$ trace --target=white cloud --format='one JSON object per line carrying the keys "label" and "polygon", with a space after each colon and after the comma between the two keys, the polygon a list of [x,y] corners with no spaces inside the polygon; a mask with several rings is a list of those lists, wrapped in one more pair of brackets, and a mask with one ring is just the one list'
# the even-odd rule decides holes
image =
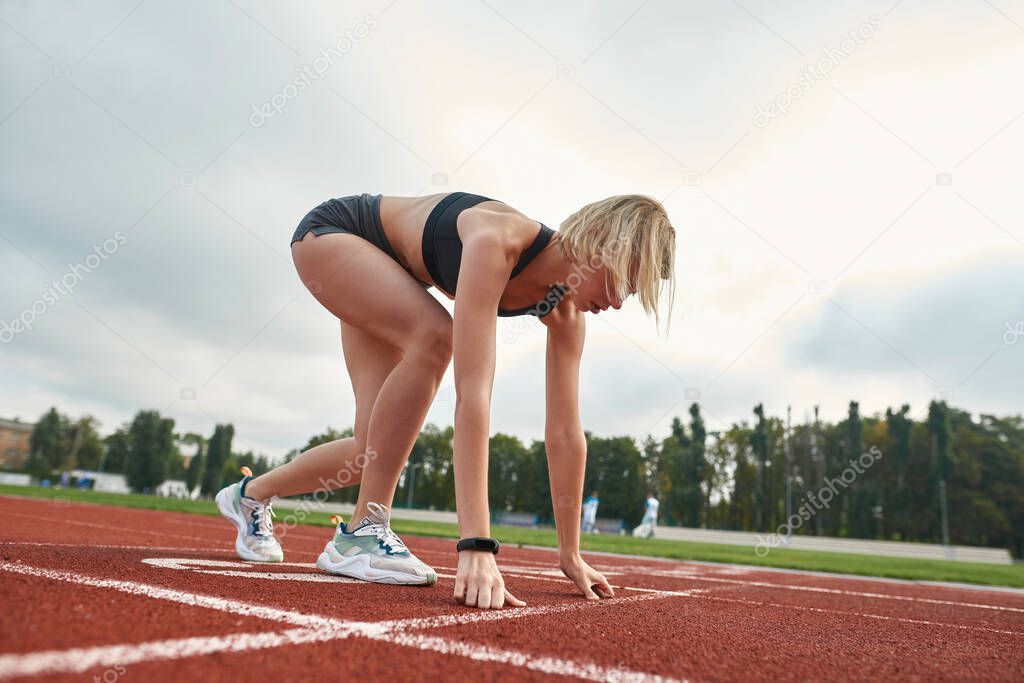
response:
{"label": "white cloud", "polygon": [[[302,289],[288,258],[288,239],[301,215],[324,198],[367,191],[396,194],[464,189],[498,197],[554,228],[581,204],[614,193],[641,192],[664,198],[679,232],[679,288],[671,335],[660,335],[635,303],[590,324],[582,382],[585,425],[596,433],[664,434],[672,414],[685,413],[685,388],[699,389],[710,427],[749,417],[757,401],[778,415],[790,404],[799,418],[816,403],[834,417],[856,398],[866,413],[905,402],[923,405],[941,383],[956,387],[953,402],[978,411],[1017,412],[1022,345],[997,347],[1006,322],[1024,318],[1018,273],[1024,260],[1020,154],[1024,131],[1024,90],[1012,87],[1024,66],[1018,28],[983,3],[939,11],[914,2],[825,7],[815,3],[745,3],[774,33],[738,7],[649,3],[636,12],[617,3],[495,5],[507,21],[482,4],[453,6],[404,0],[356,6],[325,5],[300,11],[278,4],[221,4],[159,4],[110,3],[79,12],[26,4],[6,8],[3,18],[25,37],[0,26],[0,318],[15,318],[61,272],[118,229],[129,237],[126,246],[81,283],[74,296],[50,308],[33,330],[0,347],[1,414],[32,418],[54,404],[71,413],[91,412],[110,430],[140,408],[167,409],[183,429],[210,433],[214,420],[235,423],[241,444],[278,456],[327,425],[351,425],[352,400],[333,319]],[[543,428],[543,328],[500,345],[492,428],[539,439]],[[752,125],[755,108],[787,87],[805,66],[873,14],[882,17],[883,28],[765,129]],[[265,102],[369,13],[378,27],[260,128],[250,126],[251,105]],[[808,289],[816,278],[863,326]],[[427,419],[448,424],[453,404],[441,397]],[[196,401],[180,400],[182,386],[199,386]],[[926,376],[878,340],[879,336],[925,370]],[[702,172],[699,186],[682,186],[689,170]],[[435,172],[448,173],[448,187],[429,186]],[[575,65],[573,78],[557,78],[559,63]],[[57,64],[71,64],[71,78],[54,77]],[[952,173],[952,185],[935,185],[938,173]],[[197,185],[180,184],[182,173],[196,173]],[[1000,350],[957,387],[995,347]]]}

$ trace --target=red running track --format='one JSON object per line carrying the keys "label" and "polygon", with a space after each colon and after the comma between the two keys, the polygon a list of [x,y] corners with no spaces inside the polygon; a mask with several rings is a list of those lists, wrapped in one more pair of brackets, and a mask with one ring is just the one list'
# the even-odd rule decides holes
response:
{"label": "red running track", "polygon": [[529,604],[526,608],[484,611],[457,606],[452,600],[455,554],[450,540],[407,537],[412,549],[439,572],[438,585],[430,588],[393,587],[352,581],[319,573],[312,566],[331,531],[298,525],[282,537],[287,563],[269,566],[238,562],[232,553],[234,528],[217,518],[0,496],[0,679],[138,681],[307,679],[317,675],[331,679],[476,680],[516,681],[553,678],[625,681],[690,680],[1024,680],[1024,591],[976,589],[594,554],[586,557],[617,586],[617,598],[588,604],[558,572],[552,550],[506,548],[498,558],[510,589]]}

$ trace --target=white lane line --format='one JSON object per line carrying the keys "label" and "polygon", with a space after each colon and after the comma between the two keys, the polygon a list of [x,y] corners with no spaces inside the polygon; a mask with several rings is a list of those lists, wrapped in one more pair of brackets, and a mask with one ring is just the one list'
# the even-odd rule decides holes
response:
{"label": "white lane line", "polygon": [[516,666],[553,675],[571,676],[585,680],[602,681],[613,681],[625,683],[660,683],[673,682],[679,680],[648,673],[632,671],[620,668],[608,668],[592,663],[584,663],[549,657],[532,655],[522,652],[499,649],[477,644],[444,639],[423,634],[393,633],[377,637],[376,639],[396,644],[442,654],[462,656],[477,661],[484,661]]}
{"label": "white lane line", "polygon": [[441,628],[468,624],[547,615],[603,607],[607,607],[668,597],[672,597],[672,592],[658,592],[654,594],[616,598],[603,599],[599,601],[580,600],[570,603],[532,607],[507,608],[499,610],[482,610],[466,607],[464,612],[425,617],[378,622],[391,632],[413,630]]}
{"label": "white lane line", "polygon": [[[132,582],[103,579],[0,561],[0,570],[119,591],[130,594],[287,623],[303,627],[279,632],[237,634],[222,636],[190,638],[0,656],[0,679],[42,673],[79,672],[112,662],[123,664],[160,659],[177,659],[228,651],[235,652],[276,647],[283,645],[346,639],[357,636],[427,651],[516,666],[547,673],[599,680],[660,683],[671,679],[627,669],[602,667],[591,662],[577,662],[490,647],[407,633],[409,628],[428,626],[418,619],[374,623],[345,621]],[[536,607],[488,612],[474,611],[448,617],[444,624],[468,623],[552,613],[552,607]],[[581,601],[567,607],[583,610],[594,604]]]}
{"label": "white lane line", "polygon": [[202,559],[168,558],[145,558],[142,563],[159,568],[181,570],[189,570],[196,573],[250,579],[279,580],[327,583],[362,583],[357,579],[328,574],[320,571],[310,572],[296,572],[250,571],[257,567],[272,566],[276,567],[289,566],[316,569],[314,565],[299,563],[248,563],[236,561],[225,561]]}
{"label": "white lane line", "polygon": [[373,625],[338,620],[229,599],[192,593],[151,585],[128,581],[98,578],[60,570],[54,570],[0,561],[0,570],[20,574],[100,588],[110,589],[129,594],[168,601],[286,623],[294,626],[311,627],[326,627],[355,629]]}
{"label": "white lane line", "polygon": [[233,551],[225,550],[222,543],[215,548],[203,548],[179,546],[126,545],[112,544],[96,544],[41,542],[18,541],[0,540],[0,545],[12,545],[38,547],[66,547],[80,549],[105,549],[128,550],[164,551],[181,552],[216,553],[238,557]]}
{"label": "white lane line", "polygon": [[215,542],[211,539],[195,536],[189,536],[151,529],[143,529],[108,525],[63,518],[56,518],[12,512],[3,512],[4,516],[14,516],[52,523],[56,526],[63,525],[72,525],[89,527],[124,533],[133,533],[148,536],[154,535],[185,539],[191,541]]}
{"label": "white lane line", "polygon": [[683,575],[672,572],[659,571],[647,572],[648,575],[677,578],[696,581],[723,583],[762,588],[768,588],[812,592],[887,600],[904,601],[1001,611],[1024,613],[1024,608],[975,603],[891,594],[886,594],[793,584],[780,584],[769,582],[754,581],[695,575]]}
{"label": "white lane line", "polygon": [[785,609],[792,609],[850,617],[850,616],[920,625],[946,627],[955,629],[985,632],[1015,636],[1024,636],[1024,632],[997,629],[988,627],[940,622],[935,621],[848,611],[787,604],[736,598],[730,598],[714,595],[696,594],[694,598],[725,602],[744,604],[762,607],[773,607]]}
{"label": "white lane line", "polygon": [[0,655],[0,679],[59,673],[81,673],[97,667],[111,667],[114,663],[124,666],[144,662],[202,656],[222,652],[238,652],[334,639],[336,632],[332,629],[297,628],[277,632],[239,633],[222,636],[186,638],[62,650],[52,650],[16,655],[12,654]]}
{"label": "white lane line", "polygon": [[[393,622],[379,622],[374,625],[390,630],[396,630],[435,628],[480,622],[503,620],[507,618],[546,614],[589,606],[598,606],[647,599],[656,599],[672,597],[692,597],[746,604],[837,614],[919,625],[936,626],[1024,637],[1024,633],[963,624],[951,624],[898,616],[804,606],[737,598],[728,598],[705,595],[709,589],[698,590],[668,591],[653,589],[617,587],[623,589],[641,592],[646,594],[624,598],[614,598],[587,603],[582,602],[536,607],[519,607],[508,609],[452,614]],[[222,564],[216,560],[204,560],[209,563]],[[252,573],[240,571],[239,575],[248,575]],[[0,569],[5,567],[0,563]]]}

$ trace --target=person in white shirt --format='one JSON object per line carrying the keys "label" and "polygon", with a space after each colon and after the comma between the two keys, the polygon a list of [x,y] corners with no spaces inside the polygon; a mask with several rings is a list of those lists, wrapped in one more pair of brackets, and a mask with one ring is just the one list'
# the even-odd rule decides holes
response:
{"label": "person in white shirt", "polygon": [[650,538],[654,536],[655,528],[657,521],[659,502],[654,496],[653,492],[649,492],[645,504],[645,511],[640,525],[634,531],[633,535],[636,537],[643,537]]}
{"label": "person in white shirt", "polygon": [[599,504],[598,491],[593,491],[589,497],[584,500],[582,507],[582,522],[581,529],[583,533],[593,533],[595,528],[597,512]]}

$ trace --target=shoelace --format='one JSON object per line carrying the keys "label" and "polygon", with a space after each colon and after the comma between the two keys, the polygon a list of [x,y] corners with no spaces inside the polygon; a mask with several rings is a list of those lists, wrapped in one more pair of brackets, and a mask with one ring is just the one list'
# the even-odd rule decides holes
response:
{"label": "shoelace", "polygon": [[401,540],[390,528],[390,513],[387,507],[379,503],[371,501],[367,503],[367,508],[370,513],[382,521],[369,524],[370,528],[376,536],[382,545],[390,549],[390,552],[407,552],[407,548]]}
{"label": "shoelace", "polygon": [[369,526],[380,542],[390,548],[392,552],[406,552],[407,548],[398,536],[392,530],[389,526],[381,524],[372,524]]}
{"label": "shoelace", "polygon": [[273,525],[272,518],[276,516],[272,507],[272,502],[277,499],[274,497],[264,504],[254,500],[246,503],[251,509],[250,516],[252,520],[252,531],[253,535],[262,540],[268,540],[273,538]]}

